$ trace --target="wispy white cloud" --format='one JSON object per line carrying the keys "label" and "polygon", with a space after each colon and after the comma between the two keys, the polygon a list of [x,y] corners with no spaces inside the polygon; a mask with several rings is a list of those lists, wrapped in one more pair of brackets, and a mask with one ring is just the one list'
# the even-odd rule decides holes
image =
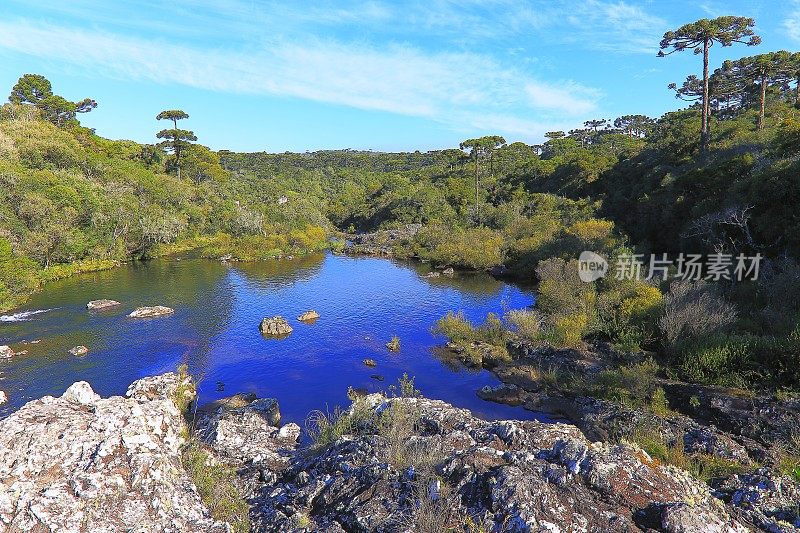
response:
{"label": "wispy white cloud", "polygon": [[800,42],[800,3],[796,0],[792,2],[793,10],[785,17],[783,24],[783,28],[790,39],[796,42]]}
{"label": "wispy white cloud", "polygon": [[662,18],[649,14],[640,6],[621,1],[589,0],[581,3],[571,10],[567,20],[576,29],[575,38],[594,48],[605,51],[624,53],[656,53],[658,44],[663,34],[669,27],[668,23]]}
{"label": "wispy white cloud", "polygon": [[599,96],[599,91],[583,87],[572,82],[564,82],[560,87],[549,84],[531,82],[525,85],[525,90],[529,98],[529,103],[534,107],[545,109],[558,109],[570,115],[581,115],[593,111],[596,107],[595,103]]}
{"label": "wispy white cloud", "polygon": [[477,129],[492,125],[486,117],[507,117],[493,122],[521,134],[528,128],[539,130],[539,125],[528,121],[527,116],[579,115],[594,110],[597,92],[568,81],[558,85],[544,84],[529,74],[503,65],[490,56],[468,52],[430,52],[408,45],[391,44],[381,47],[363,43],[346,43],[331,39],[278,40],[262,46],[211,49],[161,40],[147,40],[103,32],[14,21],[0,23],[0,47],[17,52],[82,67],[96,75],[169,84],[178,84],[213,91],[293,97],[354,107],[428,118],[443,122],[463,119]]}

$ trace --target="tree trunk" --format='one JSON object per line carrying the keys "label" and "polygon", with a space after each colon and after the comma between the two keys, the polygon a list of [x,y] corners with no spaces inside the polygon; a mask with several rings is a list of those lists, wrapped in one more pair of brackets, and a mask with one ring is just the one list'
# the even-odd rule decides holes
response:
{"label": "tree trunk", "polygon": [[701,153],[705,154],[708,148],[709,136],[709,76],[708,72],[709,58],[709,47],[710,43],[707,37],[703,46],[703,90],[702,111],[701,134]]}
{"label": "tree trunk", "polygon": [[762,130],[764,126],[765,109],[766,87],[766,75],[762,75],[760,81],[761,85],[760,90],[760,112],[758,122],[758,130]]}
{"label": "tree trunk", "polygon": [[175,149],[176,165],[177,173],[177,177],[180,181],[181,175],[180,158],[181,154],[179,142],[178,142],[176,138]]}
{"label": "tree trunk", "polygon": [[481,219],[479,203],[479,153],[477,147],[475,149],[475,204],[477,222],[479,227],[481,224]]}

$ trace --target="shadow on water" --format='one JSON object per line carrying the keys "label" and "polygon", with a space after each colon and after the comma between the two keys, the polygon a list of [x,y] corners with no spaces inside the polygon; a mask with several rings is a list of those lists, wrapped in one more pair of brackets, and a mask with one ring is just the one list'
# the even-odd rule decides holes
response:
{"label": "shadow on water", "polygon": [[[102,395],[123,394],[130,382],[144,376],[175,369],[183,361],[199,379],[200,402],[210,402],[238,392],[250,392],[279,399],[284,420],[301,423],[310,411],[347,404],[348,386],[371,392],[385,390],[405,373],[414,377],[422,394],[468,408],[484,418],[543,418],[537,414],[480,400],[474,392],[481,387],[498,383],[487,371],[461,369],[432,355],[432,349],[444,342],[429,331],[434,321],[450,310],[462,310],[471,321],[481,321],[488,312],[499,313],[533,304],[532,290],[501,282],[482,274],[428,279],[421,277],[431,269],[425,265],[379,259],[317,255],[289,260],[226,264],[197,258],[180,261],[157,260],[127,265],[111,271],[81,275],[49,285],[18,312],[51,309],[22,321],[0,322],[0,344],[11,344],[15,350],[28,350],[27,354],[0,361],[0,388],[9,393],[10,403],[0,408],[1,417],[33,398],[48,394],[59,395],[74,381],[86,380]],[[285,339],[263,338],[257,328],[261,318],[276,315],[285,316],[295,330]],[[154,319],[131,319],[126,316],[134,307],[159,304],[175,308],[175,315]],[[87,312],[87,300],[112,297],[124,305],[104,312]],[[315,323],[299,323],[297,316],[312,308],[322,315]],[[389,352],[384,344],[395,334],[402,340],[400,353]],[[67,352],[76,345],[87,345],[91,352],[80,359]],[[373,359],[378,365],[371,369],[362,360]]]}

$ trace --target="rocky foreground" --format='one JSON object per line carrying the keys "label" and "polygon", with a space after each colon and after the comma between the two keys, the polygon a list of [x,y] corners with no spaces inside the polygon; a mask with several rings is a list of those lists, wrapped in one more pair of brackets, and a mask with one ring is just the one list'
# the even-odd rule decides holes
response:
{"label": "rocky foreground", "polygon": [[[314,447],[299,447],[300,428],[294,424],[281,425],[276,401],[239,395],[198,413],[195,434],[212,458],[237,469],[236,483],[248,502],[252,531],[506,531],[718,531],[798,531],[799,488],[790,480],[765,471],[727,478],[724,497],[684,471],[659,463],[634,445],[590,442],[576,426],[535,422],[483,421],[444,402],[412,397],[395,398],[373,395],[358,399],[335,425],[317,419],[321,435]],[[232,526],[213,518],[182,463],[181,448],[190,434],[178,408],[191,388],[173,373],[134,382],[125,397],[99,398],[85,382],[75,383],[59,398],[46,397],[32,402],[0,422],[0,531],[114,532],[119,531],[230,531]]]}

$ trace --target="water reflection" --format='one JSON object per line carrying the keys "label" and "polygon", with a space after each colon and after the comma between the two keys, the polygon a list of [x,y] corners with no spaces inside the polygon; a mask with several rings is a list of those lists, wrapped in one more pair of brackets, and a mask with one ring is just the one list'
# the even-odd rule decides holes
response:
{"label": "water reflection", "polygon": [[[319,255],[291,260],[227,264],[206,260],[154,261],[123,266],[115,270],[75,277],[52,284],[23,310],[54,309],[31,317],[26,322],[0,322],[0,342],[30,353],[0,362],[0,388],[9,392],[10,403],[0,409],[0,417],[31,399],[46,394],[60,394],[73,381],[87,380],[103,395],[123,393],[132,380],[189,363],[191,373],[200,377],[199,392],[203,403],[242,391],[278,398],[285,419],[301,422],[311,410],[346,404],[348,386],[371,392],[384,390],[405,373],[416,378],[416,385],[424,394],[472,409],[481,417],[531,418],[528,412],[482,401],[474,393],[480,387],[497,381],[485,371],[464,370],[434,356],[430,350],[443,342],[430,333],[431,324],[449,310],[462,310],[469,319],[480,322],[487,313],[528,306],[534,301],[530,291],[497,281],[485,275],[421,278],[429,269],[424,265],[375,259]],[[295,330],[284,340],[262,338],[257,326],[264,316],[285,316]],[[135,306],[165,304],[177,310],[173,316],[136,321],[125,316]],[[104,312],[86,312],[87,300],[111,297],[124,305]],[[311,308],[322,315],[315,323],[300,323],[296,317]],[[387,351],[384,344],[394,335],[400,336],[402,348],[398,354]],[[91,352],[81,359],[67,354],[68,349],[79,344],[88,346]],[[363,359],[373,359],[378,367],[364,366]],[[40,338],[39,344],[22,344]]]}

